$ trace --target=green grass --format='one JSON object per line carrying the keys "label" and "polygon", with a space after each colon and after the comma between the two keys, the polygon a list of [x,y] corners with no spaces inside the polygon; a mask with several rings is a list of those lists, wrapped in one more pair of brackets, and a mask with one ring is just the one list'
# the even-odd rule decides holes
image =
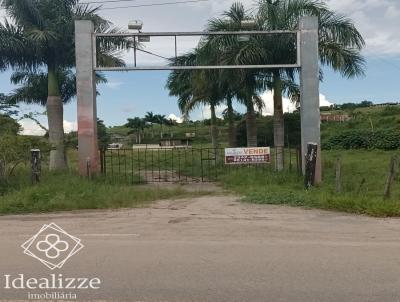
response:
{"label": "green grass", "polygon": [[[399,178],[395,183],[390,200],[383,200],[384,187],[391,156],[400,152],[390,152],[374,150],[368,151],[358,150],[356,151],[323,151],[323,172],[324,180],[321,185],[308,191],[304,189],[303,178],[295,171],[296,163],[292,156],[293,170],[276,173],[273,169],[273,163],[264,169],[252,167],[238,167],[228,168],[220,161],[215,167],[212,162],[204,162],[205,178],[213,176],[217,171],[219,182],[228,189],[243,197],[244,201],[262,204],[270,204],[296,206],[315,208],[381,217],[400,217],[400,189]],[[153,186],[149,187],[133,185],[125,180],[125,173],[117,173],[117,165],[114,166],[115,178],[99,178],[92,181],[76,176],[76,171],[65,174],[50,174],[44,170],[42,182],[34,187],[29,182],[29,166],[21,167],[16,175],[0,194],[0,214],[31,213],[69,210],[135,207],[145,206],[156,200],[196,195],[200,193],[187,193],[181,188],[166,189]],[[192,163],[192,157],[197,159],[193,161],[192,166],[181,162],[182,175],[199,175],[201,168],[198,154],[191,155],[187,154],[187,161]],[[335,193],[335,162],[338,155],[342,157],[342,193]],[[138,158],[134,157],[134,170],[139,163],[142,170],[149,169],[152,165],[148,155],[139,152]],[[172,169],[172,151],[167,151],[159,165],[155,164],[155,169]],[[75,162],[73,153],[69,153],[71,166]],[[131,165],[128,165],[127,175],[131,173]],[[174,156],[174,171],[178,167]],[[126,156],[128,162],[133,159]],[[122,156],[123,168],[125,158]],[[286,164],[290,160],[286,156]]]}
{"label": "green grass", "polygon": [[26,184],[20,188],[12,190],[0,197],[0,214],[38,213],[43,212],[49,212],[69,210],[94,209],[107,209],[139,207],[147,205],[156,200],[189,196],[201,194],[199,193],[189,193],[180,188],[169,189],[157,187],[148,187],[119,184],[109,184],[100,179],[91,181],[73,174],[56,174],[52,173],[44,176],[40,184],[34,186]]}
{"label": "green grass", "polygon": [[[310,208],[315,208],[367,215],[378,217],[400,217],[400,185],[397,179],[390,200],[383,200],[383,191],[390,159],[393,153],[381,151],[350,151],[332,152],[323,152],[324,160],[324,182],[318,187],[308,191],[304,189],[303,178],[292,172],[286,171],[277,174],[271,170],[256,170],[242,169],[231,173],[224,176],[223,182],[227,188],[243,196],[244,201],[262,204],[268,204],[298,206]],[[343,177],[342,181],[343,187],[342,193],[335,193],[334,163],[338,155],[341,155],[343,163]]]}

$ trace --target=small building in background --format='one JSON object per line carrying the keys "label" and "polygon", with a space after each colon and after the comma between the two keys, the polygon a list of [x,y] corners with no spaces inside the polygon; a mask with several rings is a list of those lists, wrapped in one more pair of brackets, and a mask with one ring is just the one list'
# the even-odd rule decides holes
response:
{"label": "small building in background", "polygon": [[160,140],[160,147],[188,147],[192,145],[192,139],[190,138],[165,138]]}
{"label": "small building in background", "polygon": [[346,122],[352,119],[351,118],[349,115],[345,114],[335,114],[323,113],[325,114],[321,114],[321,122]]}

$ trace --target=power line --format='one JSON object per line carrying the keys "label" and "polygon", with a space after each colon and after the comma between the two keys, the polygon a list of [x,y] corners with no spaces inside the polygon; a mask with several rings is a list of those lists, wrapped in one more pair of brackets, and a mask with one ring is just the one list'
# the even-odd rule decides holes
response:
{"label": "power line", "polygon": [[136,0],[106,0],[104,1],[98,1],[84,2],[78,3],[81,4],[97,4],[112,3],[125,2],[129,2],[138,1]]}
{"label": "power line", "polygon": [[400,66],[393,63],[393,61],[390,61],[381,57],[381,56],[376,55],[372,55],[371,57],[377,59],[375,60],[379,60],[388,65],[389,65],[394,68],[400,70]]}
{"label": "power line", "polygon": [[170,60],[170,58],[165,57],[152,52],[148,51],[138,48],[137,49],[137,50],[151,55],[167,60]]}
{"label": "power line", "polygon": [[133,8],[146,7],[163,6],[181,4],[186,4],[203,2],[207,2],[210,0],[191,0],[187,1],[179,1],[173,2],[155,3],[149,4],[133,5],[129,6],[111,7],[99,8],[99,10],[110,10],[128,8]]}

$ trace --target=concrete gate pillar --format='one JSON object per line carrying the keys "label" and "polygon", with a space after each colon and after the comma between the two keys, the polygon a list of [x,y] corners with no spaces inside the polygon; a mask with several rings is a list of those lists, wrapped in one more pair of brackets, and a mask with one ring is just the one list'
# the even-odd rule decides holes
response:
{"label": "concrete gate pillar", "polygon": [[300,19],[300,48],[301,70],[300,74],[301,92],[300,98],[301,106],[301,141],[302,145],[303,171],[303,175],[305,172],[305,158],[308,143],[316,143],[318,146],[318,154],[316,166],[315,183],[317,184],[322,181],[321,164],[320,112],[319,91],[319,63],[318,40],[318,17],[307,16]]}
{"label": "concrete gate pillar", "polygon": [[99,156],[97,138],[97,120],[96,97],[96,90],[94,66],[94,47],[95,47],[93,38],[94,26],[92,21],[84,20],[77,20],[75,24],[76,73],[77,99],[78,133],[79,175],[96,174],[99,170]]}

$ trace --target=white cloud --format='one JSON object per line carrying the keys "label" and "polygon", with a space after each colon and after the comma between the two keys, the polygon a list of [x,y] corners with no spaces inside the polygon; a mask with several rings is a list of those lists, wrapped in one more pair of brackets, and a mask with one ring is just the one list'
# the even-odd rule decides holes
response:
{"label": "white cloud", "polygon": [[20,120],[19,123],[22,127],[22,129],[21,134],[25,135],[42,136],[45,134],[45,131],[38,126],[34,121],[27,119],[22,119],[24,120]]}
{"label": "white cloud", "polygon": [[328,100],[325,95],[321,94],[320,95],[320,106],[327,107],[332,106],[334,103]]}
{"label": "white cloud", "polygon": [[181,117],[177,117],[174,113],[173,115],[172,113],[168,115],[168,119],[175,121],[178,123],[182,123],[183,122],[183,118]]}
{"label": "white cloud", "polygon": [[[22,128],[21,134],[26,135],[43,136],[46,132],[41,128],[33,121],[29,119],[24,119],[19,121],[19,122],[23,129]],[[65,119],[63,123],[64,127],[64,131],[65,133],[69,133],[73,131],[77,131],[77,122],[71,122],[66,120]],[[42,126],[47,127],[47,122],[44,122]]]}
{"label": "white cloud", "polygon": [[108,82],[104,84],[107,88],[115,90],[116,89],[117,89],[124,84],[123,82],[112,80],[108,80]]}
{"label": "white cloud", "polygon": [[392,56],[396,56],[400,55],[400,31],[397,30],[400,26],[400,20],[398,17],[400,14],[400,1],[396,0],[327,0],[327,2],[332,9],[351,18],[365,39],[366,43],[366,47],[365,52],[367,55],[382,56],[388,55]]}
{"label": "white cloud", "polygon": [[[366,40],[367,45],[365,51],[366,55],[375,55],[380,56],[385,55],[400,56],[400,32],[398,29],[400,26],[400,0],[326,0],[326,3],[335,11],[351,18]],[[160,7],[153,7],[131,8],[116,10],[107,10],[101,11],[101,14],[121,28],[126,28],[129,20],[134,19],[141,19],[144,23],[144,31],[194,31],[203,30],[207,22],[211,18],[220,16],[223,11],[227,10],[236,0],[216,0],[212,1],[183,5],[175,5]],[[170,55],[173,45],[171,42],[167,52],[165,43],[161,42],[149,43],[149,50],[166,55]],[[250,12],[254,9],[256,0],[244,0],[241,1]],[[181,45],[180,51],[187,50],[189,45]],[[143,60],[151,59],[151,57],[143,55]]]}
{"label": "white cloud", "polygon": [[[273,100],[273,95],[272,91],[267,91],[261,96],[263,100],[265,105],[265,109],[263,111],[263,115],[266,116],[272,116],[273,114],[274,109]],[[283,97],[283,109],[284,113],[291,113],[293,112],[297,109],[295,104],[285,97]],[[334,103],[327,99],[325,95],[321,94],[320,95],[320,106],[330,106]]]}
{"label": "white cloud", "polygon": [[77,131],[78,128],[77,123],[76,121],[71,122],[66,120],[65,119],[63,123],[64,125],[64,131],[65,133],[69,133],[75,131]]}
{"label": "white cloud", "polygon": [[[211,111],[210,106],[205,106],[202,108],[202,112],[200,112],[200,116],[197,118],[201,120],[204,118],[205,119],[210,119],[211,117]],[[222,115],[223,111],[228,107],[225,105],[220,105],[216,107],[216,115],[218,118],[222,118]]]}

